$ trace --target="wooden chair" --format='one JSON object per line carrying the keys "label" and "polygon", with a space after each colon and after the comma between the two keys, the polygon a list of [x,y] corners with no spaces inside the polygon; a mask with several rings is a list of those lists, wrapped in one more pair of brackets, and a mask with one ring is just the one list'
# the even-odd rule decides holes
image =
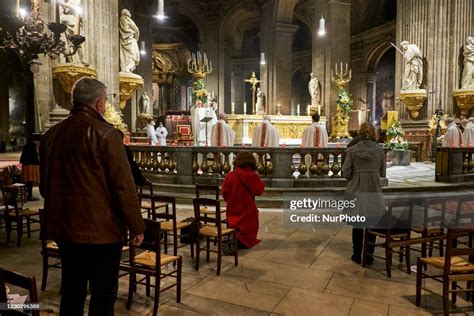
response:
{"label": "wooden chair", "polygon": [[[27,277],[18,273],[6,270],[0,268],[0,303],[7,303],[7,299],[6,286],[7,284],[11,285],[28,290],[29,294],[29,303],[39,303],[38,298],[36,285],[36,281],[35,277]],[[31,310],[31,314],[24,311],[16,310],[1,311],[1,315],[10,315],[14,316],[19,315],[28,315],[39,316],[41,312],[37,309],[33,309],[35,310]]]}
{"label": "wooden chair", "polygon": [[137,188],[137,192],[139,195],[140,202],[142,211],[142,215],[145,214],[147,219],[152,219],[152,210],[154,209],[155,211],[166,206],[166,204],[162,203],[157,203],[153,204],[152,198],[154,195],[152,182],[148,180],[146,180],[146,182],[144,186],[148,188],[148,193],[144,193],[143,191],[143,187],[139,187]]}
{"label": "wooden chair", "polygon": [[[423,208],[423,225],[415,225],[412,227],[412,231],[419,234],[423,237],[440,236],[444,234],[445,221],[446,211],[446,206],[448,201],[451,201],[446,198],[442,198],[430,197],[422,200]],[[427,257],[427,249],[428,251],[428,255],[430,258],[433,254],[433,249],[438,248],[439,250],[439,255],[443,257],[443,240],[439,239],[437,247],[434,246],[434,241],[430,241],[428,248],[426,243],[422,243],[421,254],[422,252],[422,257]],[[437,205],[441,205],[441,209],[437,209]]]}
{"label": "wooden chair", "polygon": [[[20,247],[21,245],[21,238],[23,234],[23,228],[26,227],[27,233],[28,238],[31,238],[31,223],[34,222],[39,223],[39,219],[32,218],[35,216],[38,216],[39,214],[38,210],[31,210],[27,208],[24,209],[18,205],[18,199],[19,189],[14,186],[7,186],[2,188],[2,193],[5,207],[4,212],[4,217],[6,225],[7,237],[7,243],[11,242],[10,241],[10,236],[13,229],[17,229],[17,246]],[[13,223],[17,224],[14,228],[12,224]],[[23,221],[26,220],[26,223]]]}
{"label": "wooden chair", "polygon": [[[59,249],[57,245],[54,241],[48,240],[45,238],[46,230],[46,222],[44,213],[44,209],[39,209],[40,227],[41,252],[42,258],[42,274],[41,291],[45,291],[47,282],[49,268],[57,268],[61,269],[61,265],[60,258]],[[56,262],[52,264],[49,263],[49,258],[56,259]]]}
{"label": "wooden chair", "polygon": [[[177,257],[177,250],[188,245],[184,244],[178,244],[182,237],[188,237],[190,241],[190,245],[191,257],[194,258],[194,248],[193,239],[191,227],[194,222],[178,222],[176,212],[176,199],[172,197],[154,195],[151,197],[152,201],[152,209],[151,218],[154,220],[164,220],[160,222],[161,226],[161,230],[164,234],[164,253],[167,254],[168,244],[169,246],[168,238],[168,234],[171,234],[173,242],[171,244],[173,247],[173,255]],[[164,205],[162,212],[158,212],[155,208],[155,205]],[[187,228],[189,229],[189,234],[182,234],[177,232]]]}
{"label": "wooden chair", "polygon": [[[410,239],[410,229],[413,213],[413,200],[409,199],[399,199],[389,202],[388,209],[388,219],[392,214],[394,208],[401,208],[405,209],[408,208],[407,218],[397,222],[397,226],[405,228],[365,228],[362,266],[366,267],[369,248],[382,247],[385,251],[385,255],[384,257],[373,254],[373,257],[385,260],[386,266],[387,276],[391,278],[391,270],[393,253],[397,253],[400,254],[400,261],[402,261],[404,252],[407,268],[407,273],[411,275],[410,264],[410,247],[409,245],[402,247],[398,250],[393,249],[390,245],[390,242],[396,240],[406,240]],[[369,235],[373,235],[376,237],[384,239],[384,241],[380,243],[374,242],[369,242]]]}
{"label": "wooden chair", "polygon": [[[205,249],[206,253],[207,261],[209,261],[210,253],[211,252],[217,253],[217,275],[220,275],[222,257],[223,249],[223,245],[231,244],[234,250],[235,266],[238,266],[238,248],[236,234],[236,229],[232,228],[223,227],[221,217],[220,202],[217,200],[205,198],[197,198],[193,200],[194,210],[196,225],[196,263],[195,267],[198,272],[199,268],[200,252]],[[201,226],[202,217],[201,210],[203,206],[209,206],[215,209],[214,216],[209,216],[205,218],[204,225]],[[201,237],[206,238],[206,247],[201,248],[200,243]],[[217,250],[211,249],[210,242],[212,238],[217,246]]]}
{"label": "wooden chair", "polygon": [[[169,255],[161,253],[161,241],[160,222],[155,221],[148,219],[144,219],[145,225],[145,237],[143,243],[139,246],[135,246],[130,241],[129,257],[130,255],[129,265],[121,263],[121,270],[129,270],[129,288],[126,308],[130,309],[133,298],[133,294],[136,289],[137,285],[145,285],[147,297],[150,295],[150,286],[155,288],[153,315],[157,316],[158,311],[160,294],[159,293],[176,286],[176,302],[180,303],[181,297],[182,257]],[[170,277],[176,278],[176,282],[161,289],[161,278]],[[169,271],[163,272],[161,267],[177,262],[177,268]],[[137,280],[137,274],[146,276],[142,280]],[[154,285],[150,284],[151,276],[156,280]],[[146,250],[137,254],[138,249]]]}
{"label": "wooden chair", "polygon": [[[422,280],[428,278],[443,283],[443,307],[444,315],[449,315],[449,293],[452,292],[452,304],[456,304],[456,297],[458,292],[474,292],[474,288],[469,285],[464,289],[460,288],[457,283],[463,281],[471,282],[474,281],[474,264],[473,262],[474,250],[473,246],[456,248],[461,245],[457,243],[457,239],[463,237],[468,236],[471,241],[474,234],[474,228],[471,223],[466,223],[462,224],[456,224],[448,227],[446,250],[446,257],[418,258],[417,263],[416,294],[416,305],[420,307],[421,299],[421,290],[425,289],[422,284]],[[423,271],[423,265],[431,266],[443,270],[443,274],[430,275]]]}
{"label": "wooden chair", "polygon": [[[196,191],[196,198],[200,198],[204,195],[207,197],[212,196],[213,198],[214,196],[216,201],[220,201],[220,190],[219,185],[211,185],[197,184],[195,185]],[[215,214],[215,210],[208,210],[208,208],[204,206],[201,210],[201,212],[205,218],[209,215],[211,215]],[[221,207],[220,212],[221,210],[221,214],[226,212],[225,208]]]}

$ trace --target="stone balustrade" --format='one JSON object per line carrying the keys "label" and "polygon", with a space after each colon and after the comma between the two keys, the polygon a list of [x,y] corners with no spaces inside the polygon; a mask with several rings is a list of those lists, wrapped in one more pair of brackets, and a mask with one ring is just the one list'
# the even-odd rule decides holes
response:
{"label": "stone balustrade", "polygon": [[[196,183],[211,184],[220,184],[225,176],[233,169],[233,161],[239,152],[250,152],[255,155],[257,162],[257,171],[268,186],[285,188],[298,187],[320,187],[324,186],[335,187],[345,186],[346,182],[341,171],[345,157],[346,147],[315,148],[287,147],[269,148],[239,147],[165,147],[134,145],[130,145],[135,160],[141,169],[152,181],[179,184],[192,184]],[[384,174],[382,183],[386,183]]]}

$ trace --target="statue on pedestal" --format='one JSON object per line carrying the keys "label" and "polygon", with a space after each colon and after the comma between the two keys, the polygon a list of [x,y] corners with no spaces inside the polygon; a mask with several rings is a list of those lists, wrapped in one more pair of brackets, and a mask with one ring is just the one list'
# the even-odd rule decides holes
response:
{"label": "statue on pedestal", "polygon": [[150,99],[146,91],[144,91],[142,95],[142,109],[141,113],[148,113],[149,109]]}
{"label": "statue on pedestal", "polygon": [[461,89],[474,89],[474,37],[468,36],[466,42],[464,46],[464,50],[463,54],[464,58],[464,67],[462,75],[461,85]]}
{"label": "statue on pedestal", "polygon": [[308,89],[311,97],[311,105],[314,106],[320,105],[320,92],[319,81],[315,75],[313,74],[315,73],[311,73],[310,76],[311,78],[308,85]]}
{"label": "statue on pedestal", "polygon": [[138,44],[140,33],[139,29],[135,23],[131,18],[131,14],[127,9],[123,9],[121,13],[119,25],[120,37],[120,72],[128,73],[132,73],[140,61],[140,56]]}
{"label": "statue on pedestal", "polygon": [[[67,47],[72,47],[73,45],[70,40],[70,35],[77,34],[81,34],[81,30],[83,25],[81,17],[77,11],[79,7],[81,7],[81,0],[65,0],[59,3],[60,12],[59,13],[60,22],[67,26],[66,32],[68,36],[64,36],[64,40]],[[83,49],[80,46],[77,51],[74,55],[65,57],[65,62],[68,63],[81,64],[87,67],[90,65],[84,61]]]}
{"label": "statue on pedestal", "polygon": [[259,87],[257,90],[257,96],[256,109],[256,113],[259,114],[264,114],[266,113],[265,100],[265,95],[263,91]]}
{"label": "statue on pedestal", "polygon": [[415,90],[420,89],[422,83],[423,77],[423,58],[420,48],[415,44],[411,44],[407,41],[401,41],[402,52],[404,57],[404,61],[405,65],[404,70],[402,86],[401,90]]}

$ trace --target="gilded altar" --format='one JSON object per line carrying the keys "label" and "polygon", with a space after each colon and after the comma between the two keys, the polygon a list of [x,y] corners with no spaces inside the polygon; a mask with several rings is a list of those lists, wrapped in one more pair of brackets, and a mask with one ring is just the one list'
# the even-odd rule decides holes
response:
{"label": "gilded altar", "polygon": [[[310,116],[297,116],[275,115],[270,116],[272,125],[277,129],[280,137],[280,144],[295,145],[301,144],[301,138],[304,130],[312,124],[312,120]],[[235,133],[235,144],[237,145],[246,144],[247,145],[252,143],[252,137],[255,127],[262,123],[263,119],[263,115],[245,115],[229,114],[227,117],[227,123],[231,126]],[[326,118],[323,116],[320,121],[321,124],[325,126],[326,122]]]}

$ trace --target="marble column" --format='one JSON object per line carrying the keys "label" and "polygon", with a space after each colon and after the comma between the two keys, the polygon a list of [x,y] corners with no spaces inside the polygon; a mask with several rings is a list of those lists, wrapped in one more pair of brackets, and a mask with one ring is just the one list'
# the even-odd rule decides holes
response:
{"label": "marble column", "polygon": [[[459,60],[466,37],[474,35],[474,0],[432,0],[428,1],[422,0],[400,0],[397,6],[397,46],[403,39],[419,46],[425,58],[424,67],[424,77],[422,88],[433,92],[433,97],[428,98],[427,105],[422,112],[422,120],[425,121],[430,118],[439,104],[449,115],[456,111],[453,105],[452,91],[459,87],[459,80],[461,68]],[[402,54],[397,53],[396,62],[396,84],[395,91],[398,98],[401,85],[403,66],[403,58]],[[408,119],[406,115],[402,118]]]}
{"label": "marble column", "polygon": [[349,63],[350,59],[350,25],[351,3],[347,0],[314,0],[315,7],[314,14],[314,27],[318,29],[321,16],[325,17],[326,23],[326,34],[322,36],[313,36],[313,71],[316,75],[321,83],[322,87],[321,92],[321,100],[327,117],[333,116],[336,111],[336,101],[338,94],[336,85],[331,82],[331,69],[334,69],[334,64]]}

